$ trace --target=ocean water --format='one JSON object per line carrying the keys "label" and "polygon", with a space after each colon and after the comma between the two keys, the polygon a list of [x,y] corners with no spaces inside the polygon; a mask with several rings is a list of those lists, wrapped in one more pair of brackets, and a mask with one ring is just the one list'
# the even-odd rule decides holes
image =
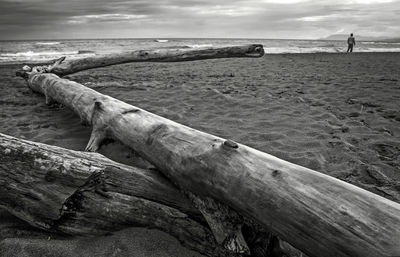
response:
{"label": "ocean water", "polygon": [[[266,54],[295,53],[314,53],[325,52],[330,53],[345,52],[347,48],[346,41],[298,40],[248,39],[161,39],[157,40],[153,39],[91,39],[87,40],[56,40],[52,41],[48,40],[26,41],[0,41],[0,63],[9,63],[40,62],[52,60],[65,56],[69,58],[78,58],[115,52],[138,50],[145,50],[165,48],[200,48],[237,45],[256,43],[263,43]],[[358,42],[354,50],[356,52],[400,52],[400,43],[380,42]]]}

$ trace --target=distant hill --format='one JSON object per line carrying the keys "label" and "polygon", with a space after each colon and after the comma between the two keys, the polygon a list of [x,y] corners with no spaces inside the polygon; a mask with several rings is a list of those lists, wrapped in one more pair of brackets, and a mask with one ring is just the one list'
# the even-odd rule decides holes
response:
{"label": "distant hill", "polygon": [[[361,36],[356,34],[354,35],[357,41],[392,41],[392,40],[396,41],[400,40],[399,38],[397,39],[386,37],[379,37]],[[334,34],[327,37],[319,39],[321,40],[337,40],[346,41],[349,36],[349,34]]]}
{"label": "distant hill", "polygon": [[400,43],[400,37],[398,38],[392,38],[385,40],[385,41],[393,43]]}

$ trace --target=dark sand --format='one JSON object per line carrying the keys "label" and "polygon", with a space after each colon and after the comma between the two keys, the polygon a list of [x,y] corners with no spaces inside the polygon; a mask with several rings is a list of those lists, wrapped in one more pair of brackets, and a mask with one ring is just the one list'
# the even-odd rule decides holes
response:
{"label": "dark sand", "polygon": [[[92,70],[72,75],[67,78],[91,87],[98,91],[191,127],[248,145],[294,163],[331,175],[393,200],[400,202],[400,53],[355,53],[350,55],[336,54],[268,55],[259,59],[226,59],[179,63],[146,63],[130,64]],[[87,256],[192,256],[196,254],[179,247],[177,241],[165,234],[154,230],[131,228],[109,236],[86,239],[47,239],[48,235],[31,229],[5,212],[1,212],[0,220],[0,239],[0,252],[1,256],[73,256],[78,253]],[[81,126],[77,117],[66,108],[52,108],[45,105],[43,97],[32,93],[22,79],[14,77],[15,65],[0,67],[0,132],[18,137],[82,151],[89,138],[90,128]],[[116,161],[143,166],[147,165],[129,150],[115,143],[103,148],[101,152]]]}

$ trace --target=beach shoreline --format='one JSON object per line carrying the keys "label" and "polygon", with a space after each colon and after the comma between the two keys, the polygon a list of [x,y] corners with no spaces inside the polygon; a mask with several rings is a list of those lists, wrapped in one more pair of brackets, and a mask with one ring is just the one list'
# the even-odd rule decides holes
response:
{"label": "beach shoreline", "polygon": [[[400,54],[400,51],[381,51],[373,52],[375,51],[367,52],[363,52],[355,50],[351,53],[347,53],[345,48],[343,47],[342,51],[332,52],[296,52],[270,53],[266,52],[264,57],[273,56],[299,56],[308,55],[312,56],[319,55],[345,55],[349,54],[356,55],[364,55],[368,56],[373,55],[386,55],[384,54],[392,55],[396,55]],[[39,65],[46,65],[51,64],[59,58],[53,58],[55,59],[41,60],[36,60],[38,61],[30,60],[0,62],[0,67],[5,67],[17,65],[17,69],[22,65],[36,66]],[[169,48],[183,49],[178,46],[174,47],[170,47],[162,48],[160,49],[171,49]],[[85,58],[85,56],[78,56],[73,59]],[[62,53],[60,53],[59,57],[63,57]],[[155,50],[153,49],[146,49],[149,50]],[[102,55],[101,53],[96,55]]]}
{"label": "beach shoreline", "polygon": [[[188,49],[199,49],[213,47],[222,47],[244,45],[256,43],[264,45],[264,50],[266,54],[286,54],[327,53],[344,53],[347,49],[347,36],[343,36],[343,40],[309,40],[293,39],[250,39],[242,38],[238,39],[228,38],[178,38],[158,41],[153,39],[94,39],[88,40],[78,39],[46,41],[40,40],[0,41],[0,63],[33,62],[43,62],[65,56],[70,59],[76,59],[90,57],[96,55],[125,52],[140,50],[171,49],[183,48]],[[365,52],[369,53],[378,52],[400,52],[400,43],[396,41],[364,41],[358,40],[355,48],[355,52]]]}

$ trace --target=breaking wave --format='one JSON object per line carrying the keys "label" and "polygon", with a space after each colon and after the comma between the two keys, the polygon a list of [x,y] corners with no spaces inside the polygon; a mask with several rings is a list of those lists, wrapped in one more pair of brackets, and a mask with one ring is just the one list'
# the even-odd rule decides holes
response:
{"label": "breaking wave", "polygon": [[47,61],[57,59],[63,56],[66,56],[71,59],[74,58],[81,58],[84,56],[92,56],[96,54],[92,51],[43,51],[39,52],[31,51],[25,51],[23,52],[18,52],[14,53],[12,52],[0,53],[0,62],[4,63],[7,62],[22,62],[26,61],[37,62]]}
{"label": "breaking wave", "polygon": [[213,44],[195,44],[191,45],[186,45],[190,48],[200,48],[213,47]]}
{"label": "breaking wave", "polygon": [[57,45],[61,43],[59,42],[37,42],[34,44],[39,45]]}
{"label": "breaking wave", "polygon": [[277,54],[298,53],[337,53],[347,49],[343,49],[338,47],[272,47],[264,46],[264,50],[266,54]]}
{"label": "breaking wave", "polygon": [[372,41],[362,41],[362,44],[369,45],[400,45],[400,42],[388,42]]}
{"label": "breaking wave", "polygon": [[43,56],[52,56],[56,55],[60,56],[65,55],[69,55],[78,54],[78,51],[56,52],[58,51],[44,52],[40,52],[26,51],[26,52],[8,53],[2,53],[1,52],[0,57],[20,57]]}

